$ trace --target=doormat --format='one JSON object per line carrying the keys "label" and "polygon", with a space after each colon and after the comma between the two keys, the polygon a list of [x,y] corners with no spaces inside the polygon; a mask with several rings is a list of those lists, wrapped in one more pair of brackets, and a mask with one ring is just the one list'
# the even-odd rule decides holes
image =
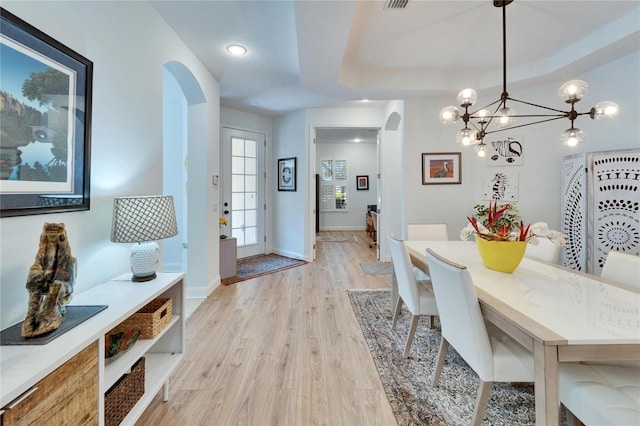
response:
{"label": "doormat", "polygon": [[350,237],[336,236],[316,236],[316,242],[358,242],[357,238],[354,236]]}
{"label": "doormat", "polygon": [[260,255],[239,259],[237,265],[237,275],[222,279],[222,285],[229,285],[264,275],[284,270],[306,264],[306,261],[299,259],[295,259],[282,256],[273,253],[271,254]]}
{"label": "doormat", "polygon": [[365,274],[370,275],[388,275],[392,274],[393,269],[391,261],[387,263],[360,263],[360,265]]}

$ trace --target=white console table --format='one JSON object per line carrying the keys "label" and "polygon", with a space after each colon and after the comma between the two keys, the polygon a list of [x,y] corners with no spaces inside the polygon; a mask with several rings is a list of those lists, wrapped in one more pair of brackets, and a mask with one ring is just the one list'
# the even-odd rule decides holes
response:
{"label": "white console table", "polygon": [[[75,294],[70,305],[109,305],[107,308],[45,345],[17,346],[0,346],[0,407],[6,407],[16,403],[24,395],[32,391],[32,387],[88,347],[97,342],[98,372],[98,399],[95,403],[98,411],[98,425],[104,425],[104,393],[141,357],[145,357],[145,393],[121,423],[133,425],[162,387],[164,394],[164,400],[168,399],[168,380],[184,355],[185,342],[184,321],[184,275],[180,273],[159,273],[155,280],[142,283],[130,282],[130,272],[79,294]],[[159,297],[172,298],[172,320],[154,339],[139,340],[127,351],[113,360],[105,361],[104,352],[105,348],[104,335],[114,327],[151,301]]]}

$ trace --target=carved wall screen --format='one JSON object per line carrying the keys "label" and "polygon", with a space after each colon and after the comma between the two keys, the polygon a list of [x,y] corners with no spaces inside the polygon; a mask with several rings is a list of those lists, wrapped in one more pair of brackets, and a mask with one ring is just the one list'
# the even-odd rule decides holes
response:
{"label": "carved wall screen", "polygon": [[599,275],[609,250],[616,250],[638,255],[640,251],[640,149],[618,151],[598,152],[568,157],[563,160],[563,206],[562,231],[567,237],[567,245],[563,254],[563,265],[593,274]]}

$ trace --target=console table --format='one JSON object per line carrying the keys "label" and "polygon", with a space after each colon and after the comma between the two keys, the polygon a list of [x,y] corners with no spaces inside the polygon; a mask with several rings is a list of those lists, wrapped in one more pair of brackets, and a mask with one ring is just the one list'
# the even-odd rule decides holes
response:
{"label": "console table", "polygon": [[220,239],[220,275],[221,279],[237,275],[237,239],[234,237],[229,237],[225,239]]}
{"label": "console table", "polygon": [[[141,357],[145,357],[145,389],[144,394],[123,420],[121,424],[134,424],[161,388],[165,400],[169,398],[168,379],[184,355],[184,275],[180,273],[159,273],[156,279],[143,283],[130,282],[131,274],[129,273],[75,295],[70,305],[109,305],[104,310],[45,345],[17,346],[0,346],[0,404],[3,424],[10,424],[11,411],[18,412],[20,404],[31,404],[27,411],[32,415],[48,408],[43,404],[34,406],[33,400],[38,394],[47,393],[43,387],[39,392],[36,386],[48,380],[53,381],[56,374],[76,362],[79,354],[89,358],[88,365],[98,365],[94,373],[84,375],[80,383],[72,383],[76,390],[92,385],[86,381],[97,383],[97,394],[84,399],[86,412],[93,412],[95,420],[88,423],[104,425],[104,394]],[[131,348],[116,358],[105,360],[105,334],[148,303],[159,297],[172,298],[172,318],[168,325],[153,339],[138,340]]]}

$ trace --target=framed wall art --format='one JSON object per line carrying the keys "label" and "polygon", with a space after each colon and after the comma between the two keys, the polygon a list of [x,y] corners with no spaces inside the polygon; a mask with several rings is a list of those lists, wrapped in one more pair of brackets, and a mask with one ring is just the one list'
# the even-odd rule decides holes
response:
{"label": "framed wall art", "polygon": [[435,184],[461,184],[461,152],[444,152],[442,153],[422,153],[422,185]]}
{"label": "framed wall art", "polygon": [[367,175],[357,175],[356,178],[357,185],[356,186],[357,190],[369,190],[369,176]]}
{"label": "framed wall art", "polygon": [[84,210],[88,210],[90,206],[90,151],[92,80],[93,63],[87,59],[4,9],[0,7],[0,56],[2,60],[2,78],[0,82],[0,102],[5,106],[0,112],[2,135],[0,142],[0,217]]}
{"label": "framed wall art", "polygon": [[296,157],[286,158],[278,159],[278,191],[296,191]]}

